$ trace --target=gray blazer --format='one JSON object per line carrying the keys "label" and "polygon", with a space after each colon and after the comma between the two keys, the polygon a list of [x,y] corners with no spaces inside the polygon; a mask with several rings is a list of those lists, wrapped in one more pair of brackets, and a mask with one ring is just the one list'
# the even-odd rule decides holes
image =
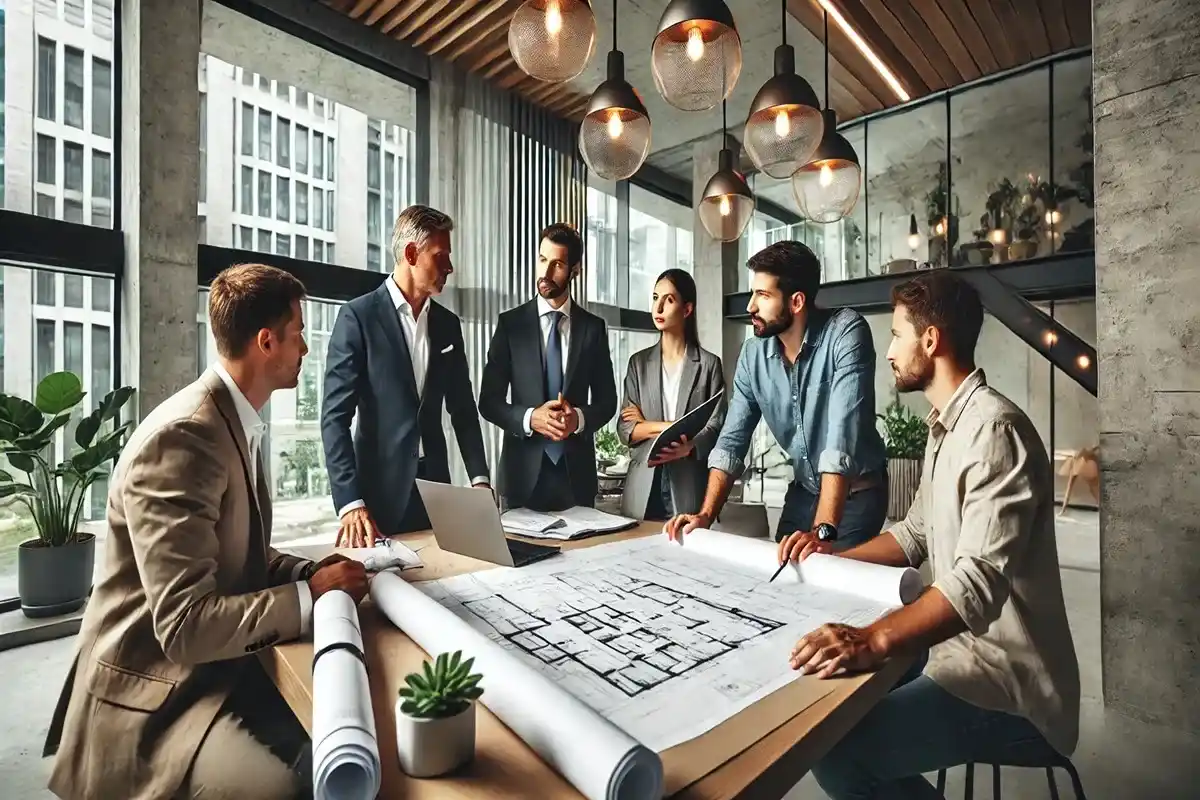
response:
{"label": "gray blazer", "polygon": [[[695,448],[689,456],[664,466],[665,476],[669,481],[675,513],[696,513],[701,506],[707,484],[709,452],[715,444],[725,417],[727,401],[723,396],[708,423],[695,439]],[[656,344],[632,355],[628,364],[621,409],[636,404],[647,421],[663,420],[665,414],[662,399],[662,366],[660,346]],[[676,406],[678,418],[726,388],[720,358],[701,348],[689,346],[684,357]],[[629,469],[622,499],[622,514],[639,519],[644,519],[656,469],[646,464],[653,438],[632,447],[630,439],[634,425],[617,415],[619,440],[631,448]]]}

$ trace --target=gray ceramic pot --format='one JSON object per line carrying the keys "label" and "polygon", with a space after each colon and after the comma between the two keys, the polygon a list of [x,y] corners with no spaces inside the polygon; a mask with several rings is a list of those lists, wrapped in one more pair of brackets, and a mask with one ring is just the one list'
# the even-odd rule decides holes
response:
{"label": "gray ceramic pot", "polygon": [[59,547],[44,546],[38,538],[21,543],[18,549],[18,590],[22,610],[27,617],[40,618],[72,613],[82,607],[88,598],[92,585],[96,540],[94,534],[80,534],[75,543]]}

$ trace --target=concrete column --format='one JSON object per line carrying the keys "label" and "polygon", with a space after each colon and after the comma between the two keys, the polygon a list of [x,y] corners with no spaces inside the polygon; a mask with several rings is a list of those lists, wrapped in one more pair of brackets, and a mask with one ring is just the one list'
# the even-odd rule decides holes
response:
{"label": "concrete column", "polygon": [[1106,703],[1121,713],[1191,732],[1200,731],[1200,618],[1196,613],[1200,582],[1200,326],[1195,300],[1200,292],[1200,143],[1195,134],[1200,122],[1200,6],[1190,0],[1095,0],[1093,7],[1096,225],[1097,339],[1102,466],[1101,559],[1103,684]]}
{"label": "concrete column", "polygon": [[[745,237],[736,242],[724,243],[713,239],[705,229],[697,212],[693,209],[693,273],[697,286],[697,322],[702,346],[720,357],[724,368],[727,386],[731,387],[738,357],[746,334],[746,323],[726,321],[724,315],[724,295],[738,291],[738,273],[745,268]],[[697,208],[706,184],[717,168],[719,152],[722,146],[722,134],[716,134],[693,145],[693,208]],[[728,137],[729,144],[734,146],[735,164],[739,155],[740,145],[733,137]]]}
{"label": "concrete column", "polygon": [[[125,232],[126,262],[122,296],[122,383],[137,388],[137,419],[142,419],[153,407],[197,377],[197,300],[198,101],[197,80],[201,21],[199,0],[125,0],[121,21],[122,52],[121,145],[121,222]],[[228,191],[223,185],[212,190]]]}

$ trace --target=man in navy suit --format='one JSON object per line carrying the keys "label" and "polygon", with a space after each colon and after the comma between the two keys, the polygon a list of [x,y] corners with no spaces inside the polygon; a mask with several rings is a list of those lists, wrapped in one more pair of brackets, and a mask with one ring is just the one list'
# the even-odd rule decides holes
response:
{"label": "man in navy suit", "polygon": [[[395,269],[379,288],[342,306],[328,346],[321,428],[333,501],[341,522],[338,546],[369,547],[377,537],[428,529],[430,524],[414,481],[419,478],[450,484],[450,472],[442,421],[443,402],[448,411],[472,485],[490,490],[489,473],[458,316],[434,301],[452,272],[450,236],[454,224],[448,216],[424,205],[406,207],[396,221],[392,241]],[[357,411],[357,427],[352,436],[351,427]]]}
{"label": "man in navy suit", "polygon": [[506,432],[499,468],[499,488],[509,506],[556,512],[576,505],[594,507],[597,486],[594,434],[611,420],[616,410],[616,390],[605,321],[571,301],[570,282],[580,274],[583,246],[579,233],[567,224],[553,223],[540,234],[535,298],[500,315],[493,335],[481,381],[479,409],[482,416]]}

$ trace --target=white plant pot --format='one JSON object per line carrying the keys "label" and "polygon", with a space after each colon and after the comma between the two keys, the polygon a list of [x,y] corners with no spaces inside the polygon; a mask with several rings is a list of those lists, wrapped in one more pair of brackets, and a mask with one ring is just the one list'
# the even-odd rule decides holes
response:
{"label": "white plant pot", "polygon": [[476,712],[474,702],[464,711],[454,717],[429,719],[412,717],[401,710],[403,699],[397,701],[395,709],[397,751],[401,767],[407,775],[417,778],[427,778],[443,775],[470,761],[474,757],[475,747]]}

